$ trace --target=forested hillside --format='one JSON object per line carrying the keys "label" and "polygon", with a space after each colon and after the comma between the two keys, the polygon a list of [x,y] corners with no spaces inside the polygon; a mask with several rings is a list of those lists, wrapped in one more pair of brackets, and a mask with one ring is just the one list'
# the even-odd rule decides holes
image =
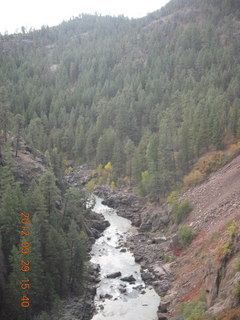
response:
{"label": "forested hillside", "polygon": [[[148,195],[153,200],[157,200],[168,193],[175,184],[182,179],[199,157],[206,152],[224,148],[228,142],[239,138],[240,88],[240,58],[239,54],[240,32],[240,12],[238,0],[221,1],[172,0],[164,9],[137,20],[132,20],[122,17],[108,17],[84,15],[52,28],[44,27],[39,31],[6,36],[1,36],[0,47],[1,116],[3,134],[9,130],[18,131],[19,124],[8,121],[8,117],[19,114],[23,116],[20,122],[23,128],[22,134],[32,146],[55,157],[69,159],[81,164],[88,163],[95,167],[111,162],[113,170],[111,179],[116,183],[121,183],[121,178],[136,183],[143,194]],[[55,167],[55,173],[61,169]]]}
{"label": "forested hillside", "polygon": [[[21,166],[17,167],[12,155],[12,149],[8,146],[3,147],[0,168],[0,320],[7,320],[35,320],[53,319],[61,309],[61,301],[67,297],[83,293],[86,286],[87,269],[85,265],[87,250],[91,233],[89,220],[95,219],[89,208],[86,208],[86,194],[81,190],[74,188],[58,188],[55,177],[49,166],[43,164],[39,158],[34,159],[33,155],[28,151],[29,147],[23,148],[22,143],[17,158],[21,160]],[[22,189],[23,185],[18,182],[20,177],[24,182],[24,193]],[[31,177],[26,176],[33,164]],[[32,181],[30,185],[25,185],[28,180]]]}

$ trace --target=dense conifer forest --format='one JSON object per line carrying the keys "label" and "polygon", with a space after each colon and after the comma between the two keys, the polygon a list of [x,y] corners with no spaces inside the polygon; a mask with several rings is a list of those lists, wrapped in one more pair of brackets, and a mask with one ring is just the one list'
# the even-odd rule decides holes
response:
{"label": "dense conifer forest", "polygon": [[[240,136],[240,10],[239,0],[172,0],[163,8],[141,19],[92,15],[81,15],[56,27],[43,27],[38,31],[31,30],[12,35],[0,35],[0,177],[0,228],[0,306],[2,310],[1,319],[24,319],[21,310],[13,310],[11,302],[18,294],[16,284],[19,274],[19,221],[15,217],[15,212],[31,212],[32,270],[32,285],[34,289],[32,298],[33,316],[44,310],[50,310],[56,300],[81,291],[78,284],[82,274],[74,272],[75,268],[83,270],[84,250],[84,217],[87,211],[83,201],[84,195],[79,196],[76,190],[63,191],[62,177],[70,162],[76,164],[87,164],[101,175],[104,170],[109,172],[108,181],[111,185],[134,184],[141,195],[146,196],[152,201],[161,201],[187,177],[191,180],[201,180],[201,168],[188,176],[194,165],[205,153],[212,153],[220,164],[226,160],[223,155],[229,145],[238,143]],[[38,149],[48,157],[52,170],[44,174],[38,182],[33,182],[25,194],[15,180],[8,142],[8,135],[16,137],[15,146],[17,156],[19,139],[21,135],[36,153]],[[65,192],[64,199],[71,207],[65,206],[66,214],[60,219],[55,203]],[[80,207],[82,214],[78,216],[76,207]],[[49,252],[57,253],[54,258]],[[42,310],[38,309],[40,300]]]}
{"label": "dense conifer forest", "polygon": [[[83,293],[84,287],[83,280],[86,276],[86,269],[84,265],[86,258],[86,222],[90,217],[90,209],[86,209],[86,195],[77,189],[71,188],[64,191],[59,189],[56,183],[56,179],[52,171],[45,172],[37,182],[34,178],[27,192],[23,193],[19,183],[15,181],[14,172],[14,165],[11,159],[11,152],[5,146],[4,150],[3,163],[0,173],[1,180],[0,217],[0,319],[24,320],[29,319],[50,319],[48,312],[54,313],[61,305],[61,300],[70,296]],[[61,208],[56,206],[56,201],[61,204]],[[35,318],[36,314],[40,316]]]}

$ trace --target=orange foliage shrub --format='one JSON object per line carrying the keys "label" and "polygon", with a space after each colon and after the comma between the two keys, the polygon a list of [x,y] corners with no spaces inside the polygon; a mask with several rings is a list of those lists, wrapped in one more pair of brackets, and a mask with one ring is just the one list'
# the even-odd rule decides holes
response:
{"label": "orange foliage shrub", "polygon": [[226,160],[223,152],[221,151],[214,151],[216,152],[212,152],[208,153],[204,156],[199,159],[194,168],[189,174],[184,177],[184,185],[188,187],[193,186],[194,186],[200,182],[210,173],[215,171],[225,164]]}
{"label": "orange foliage shrub", "polygon": [[189,174],[184,177],[183,182],[184,180],[184,185],[187,187],[195,186],[196,185],[203,180],[205,176],[198,170],[193,170],[193,171],[189,173]]}
{"label": "orange foliage shrub", "polygon": [[200,171],[203,175],[206,175],[210,173],[215,171],[225,164],[226,162],[224,155],[225,154],[221,151],[216,151],[207,154],[199,159],[197,163],[196,164],[196,169]]}
{"label": "orange foliage shrub", "polygon": [[235,157],[240,154],[240,142],[233,144],[231,144],[228,148],[228,149],[226,153],[226,157],[227,161],[229,161],[233,159]]}
{"label": "orange foliage shrub", "polygon": [[201,182],[207,175],[215,171],[216,171],[228,162],[232,160],[235,157],[240,154],[240,141],[235,143],[228,146],[227,151],[224,152],[220,151],[216,151],[210,152],[205,155],[199,159],[195,165],[193,170],[187,175],[184,177],[183,182],[184,182],[184,186],[188,188],[192,186],[194,186]]}
{"label": "orange foliage shrub", "polygon": [[239,320],[240,318],[240,307],[237,308],[229,310],[226,310],[220,314],[217,318],[217,320]]}

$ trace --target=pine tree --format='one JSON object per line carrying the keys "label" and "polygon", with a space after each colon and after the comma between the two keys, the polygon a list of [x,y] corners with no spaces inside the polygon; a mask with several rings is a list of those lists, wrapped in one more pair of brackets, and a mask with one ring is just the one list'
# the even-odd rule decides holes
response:
{"label": "pine tree", "polygon": [[114,170],[114,175],[115,173],[116,177],[120,177],[124,175],[125,173],[125,155],[124,148],[122,143],[118,138],[115,142],[113,150],[112,161],[113,166]]}
{"label": "pine tree", "polygon": [[57,294],[61,298],[67,295],[69,289],[68,287],[69,265],[69,261],[65,258],[68,257],[68,247],[64,235],[62,231],[58,231],[50,224],[48,230],[46,237],[46,254],[44,259],[45,265],[44,271],[46,279],[51,279],[49,285],[49,289],[45,292],[46,296],[46,300],[51,303],[54,299],[54,295]]}
{"label": "pine tree", "polygon": [[132,180],[133,168],[133,157],[135,150],[135,146],[132,140],[128,139],[125,145],[126,164],[126,173],[129,178],[131,185]]}
{"label": "pine tree", "polygon": [[14,123],[14,131],[16,135],[16,140],[15,157],[19,156],[18,155],[18,151],[20,138],[22,132],[24,121],[24,119],[22,115],[18,114],[15,116]]}
{"label": "pine tree", "polygon": [[[21,298],[23,294],[21,286],[23,278],[23,274],[20,267],[21,267],[21,263],[22,257],[20,253],[20,248],[14,245],[12,248],[10,256],[11,271],[9,276],[7,285],[6,292],[5,302],[7,306],[8,315],[9,319],[17,320],[20,319],[24,319],[24,308],[22,308],[21,303]],[[24,291],[24,295],[26,295],[25,293]],[[15,303],[12,302],[14,301]]]}
{"label": "pine tree", "polygon": [[28,261],[30,261],[30,271],[25,275],[29,277],[30,283],[29,296],[31,300],[31,308],[33,313],[35,314],[43,310],[46,310],[48,305],[48,301],[46,301],[46,297],[45,293],[48,289],[48,285],[45,281],[44,272],[44,262],[41,250],[41,235],[39,231],[39,220],[34,217],[30,226],[30,236],[27,238],[31,246],[31,250],[27,257]]}
{"label": "pine tree", "polygon": [[71,220],[69,231],[67,235],[67,239],[69,251],[69,279],[68,277],[69,286],[71,290],[71,292],[78,295],[82,286],[82,282],[84,270],[84,266],[85,256],[86,252],[84,243],[85,237],[85,235],[83,231],[80,233],[77,226],[75,221]]}
{"label": "pine tree", "polygon": [[[0,235],[0,310],[3,309],[3,304],[5,291],[6,283],[6,262],[4,254],[2,248],[2,241],[1,232]],[[1,316],[1,311],[0,313],[0,318]]]}
{"label": "pine tree", "polygon": [[56,200],[58,200],[60,196],[60,191],[56,185],[56,179],[53,173],[49,171],[42,175],[39,182],[40,186],[40,188],[44,197],[44,203],[47,209],[47,211],[49,215],[53,213],[54,212],[55,204]]}
{"label": "pine tree", "polygon": [[152,201],[158,201],[159,199],[161,188],[160,183],[159,171],[158,164],[159,166],[158,152],[159,144],[158,139],[156,135],[153,135],[150,139],[146,152],[147,163],[149,176],[148,191],[149,196]]}
{"label": "pine tree", "polygon": [[10,187],[14,187],[16,184],[14,180],[14,174],[16,170],[15,166],[14,166],[12,158],[11,151],[10,147],[7,144],[4,149],[4,153],[2,159],[2,166],[0,166],[0,205],[7,188]]}
{"label": "pine tree", "polygon": [[32,220],[33,226],[38,238],[39,238],[40,244],[40,249],[41,255],[44,260],[46,253],[46,238],[50,222],[49,215],[43,194],[40,188],[41,187],[37,185],[35,181],[34,181],[31,186],[28,192],[26,199],[27,204],[28,212],[31,212],[33,217]]}
{"label": "pine tree", "polygon": [[2,246],[5,257],[9,256],[11,248],[19,243],[20,218],[20,213],[24,211],[25,206],[23,200],[23,196],[19,186],[18,185],[14,187],[8,186],[4,194],[2,201],[2,209],[0,213],[0,221],[3,244]]}
{"label": "pine tree", "polygon": [[31,119],[28,129],[28,134],[27,136],[28,140],[34,148],[39,149],[37,150],[45,151],[46,149],[47,143],[46,145],[47,138],[44,133],[44,130],[41,119],[38,117]]}
{"label": "pine tree", "polygon": [[4,139],[5,144],[7,141],[7,134],[10,127],[11,119],[11,117],[10,108],[7,96],[7,92],[5,87],[0,87],[0,137],[2,132]]}

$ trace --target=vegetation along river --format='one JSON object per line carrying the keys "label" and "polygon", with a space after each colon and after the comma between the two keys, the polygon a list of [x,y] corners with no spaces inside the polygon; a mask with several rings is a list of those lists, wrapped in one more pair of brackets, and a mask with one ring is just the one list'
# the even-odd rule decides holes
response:
{"label": "vegetation along river", "polygon": [[[152,287],[146,287],[141,277],[140,270],[140,265],[136,263],[132,254],[121,245],[126,239],[127,235],[136,232],[136,229],[132,227],[130,221],[117,215],[116,210],[112,209],[107,206],[102,204],[100,198],[96,197],[96,202],[93,210],[104,215],[105,219],[109,221],[110,225],[104,232],[102,236],[96,241],[92,249],[91,256],[91,262],[99,264],[101,269],[100,274],[100,281],[95,299],[95,301],[98,312],[91,320],[103,320],[107,319],[116,320],[131,320],[135,319],[142,320],[157,320],[157,311],[160,299]],[[115,278],[107,278],[107,276],[116,272],[121,272],[121,275]],[[124,281],[120,279],[131,276],[136,280],[134,281]]]}

